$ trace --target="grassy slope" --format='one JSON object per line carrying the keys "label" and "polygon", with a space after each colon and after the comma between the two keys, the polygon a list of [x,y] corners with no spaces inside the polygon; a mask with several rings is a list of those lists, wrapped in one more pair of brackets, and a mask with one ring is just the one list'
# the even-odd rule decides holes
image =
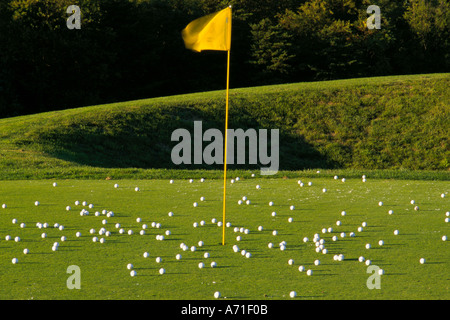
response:
{"label": "grassy slope", "polygon": [[[447,179],[450,159],[448,128],[450,108],[450,74],[438,74],[357,79],[236,89],[230,92],[230,128],[280,128],[280,170],[299,170],[311,168],[343,169],[347,176],[359,176],[369,170],[390,169],[386,171],[373,171],[371,176]],[[203,129],[224,127],[224,91],[216,91],[87,107],[0,120],[0,179],[65,178],[104,178],[108,176],[115,178],[167,178],[174,175],[187,177],[192,176],[221,177],[221,167],[187,167],[183,169],[217,169],[209,171],[173,171],[178,168],[170,161],[170,152],[175,143],[170,141],[171,132],[180,127],[193,132],[193,120],[203,120]],[[233,169],[257,169],[257,167],[235,168]],[[288,177],[292,172],[279,172]],[[250,173],[237,171],[241,175]],[[331,171],[321,170],[331,175]]]}

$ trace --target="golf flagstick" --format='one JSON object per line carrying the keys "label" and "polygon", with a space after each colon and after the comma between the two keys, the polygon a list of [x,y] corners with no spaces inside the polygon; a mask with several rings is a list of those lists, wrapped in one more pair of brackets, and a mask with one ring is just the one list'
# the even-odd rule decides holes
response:
{"label": "golf flagstick", "polygon": [[224,187],[223,210],[223,225],[222,244],[225,245],[225,227],[226,195],[226,181],[227,159],[227,140],[228,118],[229,83],[230,58],[231,38],[231,30],[232,16],[231,5],[225,9],[220,11],[197,19],[189,23],[182,31],[182,35],[186,48],[197,52],[201,52],[204,50],[210,50],[227,51],[227,73],[226,96],[226,108],[224,158]]}
{"label": "golf flagstick", "polygon": [[228,127],[228,117],[229,95],[229,80],[230,58],[230,49],[228,49],[227,53],[227,73],[226,96],[226,108],[225,125],[225,129],[224,152],[224,183],[223,206],[223,223],[222,228],[223,226],[222,239],[222,245],[225,245],[225,241],[226,207],[226,189],[227,167],[227,145],[228,131],[227,133]]}

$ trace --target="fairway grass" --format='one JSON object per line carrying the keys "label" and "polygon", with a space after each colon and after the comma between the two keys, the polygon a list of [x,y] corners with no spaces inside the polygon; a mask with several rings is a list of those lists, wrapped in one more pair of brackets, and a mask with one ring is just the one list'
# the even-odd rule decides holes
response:
{"label": "fairway grass", "polygon": [[[450,210],[448,181],[373,179],[347,178],[346,182],[317,174],[317,177],[269,178],[243,178],[232,184],[228,180],[226,221],[232,225],[226,228],[226,244],[222,245],[222,228],[211,222],[213,218],[222,221],[222,181],[218,179],[195,180],[175,179],[173,185],[167,180],[40,180],[0,181],[0,205],[6,203],[7,209],[0,208],[0,299],[136,299],[193,300],[214,299],[214,291],[220,291],[223,299],[261,300],[270,299],[276,300],[291,299],[288,292],[296,290],[298,299],[449,299],[450,253],[448,243],[441,240],[443,235],[449,236],[449,224],[445,222],[445,213]],[[386,272],[380,279],[380,289],[369,289],[366,284],[371,274],[364,263],[357,261],[361,255]],[[73,264],[79,267],[81,289],[68,289],[67,281],[71,275],[66,269]],[[325,241],[328,254],[316,253],[313,238],[317,232]],[[234,252],[232,248],[235,244],[251,253],[250,259]],[[197,247],[196,252],[181,250],[180,243]],[[102,214],[97,217],[94,212],[113,211],[115,216],[108,218]],[[127,263],[132,263],[138,275],[131,278]],[[74,204],[76,200],[94,205],[94,209]],[[102,227],[111,232],[109,237],[97,234]],[[249,229],[249,234],[234,232],[234,227]],[[344,254],[344,261],[333,261],[334,254]],[[93,236],[106,239],[106,243],[92,242]],[[237,205],[245,195],[252,203]],[[47,229],[38,229],[37,222],[50,224]],[[138,234],[144,224],[148,225],[145,236]],[[59,249],[54,253],[51,248],[54,242],[59,242]],[[126,233],[120,235],[115,223],[119,223]],[[194,228],[193,223],[205,220],[205,225]],[[281,251],[278,244],[286,240],[286,250]],[[357,230],[364,221],[368,224],[361,233]],[[321,229],[333,227],[333,232],[323,234]],[[79,216],[83,208],[89,211],[89,216]],[[65,227],[62,231],[53,227],[56,222]],[[416,212],[410,200],[414,200],[420,209]],[[155,240],[158,234],[164,234],[164,241]],[[151,227],[152,222],[161,223],[161,228]],[[300,265],[306,266],[304,273],[297,270]],[[318,267],[313,264],[316,258],[322,262]],[[159,268],[165,268],[166,274],[159,275]],[[305,275],[308,269],[314,270],[312,276]],[[303,188],[296,182],[300,179],[305,183]],[[419,264],[420,258],[426,258],[426,264]],[[197,268],[200,262],[206,263],[203,269]],[[83,235],[79,238],[74,237],[77,230]],[[31,253],[24,255],[23,248],[28,248]],[[175,259],[176,253],[182,255],[181,261]],[[97,230],[95,235],[88,233],[91,228]],[[14,257],[20,261],[16,264],[10,263]],[[210,265],[212,260],[218,264],[214,269]],[[275,245],[272,249],[267,248],[269,241]],[[40,238],[43,232],[47,232],[48,238]],[[272,236],[272,230],[278,230],[278,235]],[[309,237],[309,242],[303,243],[303,237]],[[162,262],[156,263],[156,257],[162,257]],[[210,254],[209,258],[202,257],[206,251]],[[397,229],[401,233],[396,236],[392,233]],[[13,241],[16,236],[21,238],[20,242]],[[379,240],[385,241],[383,246],[378,245]],[[148,258],[143,257],[144,252],[150,253]],[[295,260],[293,265],[288,264],[289,259]],[[197,244],[200,240],[205,244],[201,247]],[[133,235],[128,235],[127,230],[133,230]],[[338,241],[330,240],[336,234]],[[372,248],[364,249],[367,242]],[[5,241],[8,234],[13,239]],[[238,234],[242,241],[235,241]],[[346,232],[345,239],[339,235]],[[68,239],[62,243],[61,236]],[[346,217],[340,214],[345,209]],[[172,210],[173,218],[167,215]],[[340,219],[341,227],[335,224]],[[25,228],[19,226],[23,221]]]}

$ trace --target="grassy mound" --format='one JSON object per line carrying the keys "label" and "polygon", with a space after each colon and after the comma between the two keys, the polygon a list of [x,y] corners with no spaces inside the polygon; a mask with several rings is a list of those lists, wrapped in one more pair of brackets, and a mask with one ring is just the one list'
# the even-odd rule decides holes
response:
{"label": "grassy mound", "polygon": [[[230,92],[229,128],[280,129],[280,170],[328,169],[365,170],[390,169],[448,171],[450,155],[448,128],[450,116],[450,75],[446,74],[368,78],[235,89]],[[216,128],[224,131],[225,95],[224,90],[103,105],[4,119],[0,119],[0,165],[3,180],[11,177],[22,178],[64,176],[116,172],[123,167],[130,174],[148,170],[159,173],[174,169],[208,169],[220,171],[221,166],[175,166],[171,160],[171,150],[178,142],[171,142],[171,133],[177,128],[187,128],[192,134],[194,121],[203,121],[203,129]],[[239,165],[229,169],[256,169],[259,167]]]}

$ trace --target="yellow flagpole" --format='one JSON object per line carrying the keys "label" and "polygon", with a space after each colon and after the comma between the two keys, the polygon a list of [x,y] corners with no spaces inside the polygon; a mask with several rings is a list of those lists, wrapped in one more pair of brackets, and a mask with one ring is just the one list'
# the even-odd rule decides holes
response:
{"label": "yellow flagpole", "polygon": [[230,49],[228,49],[227,66],[227,73],[226,96],[226,109],[225,126],[225,130],[224,153],[224,182],[223,205],[223,224],[222,245],[225,245],[225,240],[226,208],[226,189],[227,167],[227,140],[228,136],[227,132],[228,128],[228,117],[229,95],[229,82],[230,60]]}

